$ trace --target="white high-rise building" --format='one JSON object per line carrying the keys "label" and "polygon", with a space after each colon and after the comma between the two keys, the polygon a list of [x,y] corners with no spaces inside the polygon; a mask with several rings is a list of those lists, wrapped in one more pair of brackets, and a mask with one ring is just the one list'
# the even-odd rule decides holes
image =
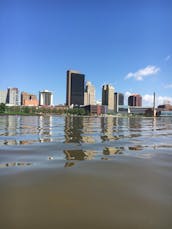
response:
{"label": "white high-rise building", "polygon": [[42,106],[53,106],[53,96],[52,92],[51,92],[47,90],[42,90],[44,91],[40,91],[39,94],[39,105]]}
{"label": "white high-rise building", "polygon": [[7,98],[7,90],[3,91],[0,91],[0,105],[2,103],[6,104]]}
{"label": "white high-rise building", "polygon": [[7,93],[7,102],[6,100],[7,105],[14,106],[18,106],[19,104],[19,92],[18,88],[8,88]]}
{"label": "white high-rise building", "polygon": [[92,83],[88,81],[86,84],[86,89],[84,93],[84,105],[95,105],[95,87],[91,84]]}

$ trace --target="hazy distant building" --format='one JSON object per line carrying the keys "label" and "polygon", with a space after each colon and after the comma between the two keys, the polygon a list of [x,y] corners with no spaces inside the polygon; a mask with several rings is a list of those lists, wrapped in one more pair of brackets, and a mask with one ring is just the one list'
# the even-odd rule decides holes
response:
{"label": "hazy distant building", "polygon": [[7,98],[6,102],[8,105],[15,106],[19,105],[19,92],[18,88],[8,88],[7,91]]}
{"label": "hazy distant building", "polygon": [[42,106],[52,106],[53,104],[53,96],[52,92],[51,92],[47,90],[43,90],[45,91],[40,91],[39,94],[39,105]]}
{"label": "hazy distant building", "polygon": [[128,106],[142,106],[142,99],[141,95],[137,94],[132,94],[134,95],[130,95],[128,98]]}
{"label": "hazy distant building", "polygon": [[161,110],[172,111],[172,105],[169,103],[165,103],[167,104],[160,105],[158,106],[158,110]]}
{"label": "hazy distant building", "polygon": [[120,93],[114,93],[114,111],[117,112],[118,112],[118,106],[123,106],[124,104],[124,94]]}
{"label": "hazy distant building", "polygon": [[21,95],[21,105],[24,106],[38,106],[38,101],[36,95],[30,94],[26,92],[22,92]]}
{"label": "hazy distant building", "polygon": [[0,91],[0,104],[3,103],[5,104],[7,100],[7,90],[3,90],[5,91]]}
{"label": "hazy distant building", "polygon": [[84,89],[85,75],[80,73],[76,71],[72,71],[68,70],[67,73],[66,93],[66,104],[67,106],[76,105],[84,105]]}
{"label": "hazy distant building", "polygon": [[86,84],[86,88],[84,94],[84,105],[95,105],[95,87],[91,84],[92,83],[88,81]]}
{"label": "hazy distant building", "polygon": [[108,108],[108,110],[114,111],[114,87],[110,85],[103,85],[102,90],[102,105],[106,105]]}

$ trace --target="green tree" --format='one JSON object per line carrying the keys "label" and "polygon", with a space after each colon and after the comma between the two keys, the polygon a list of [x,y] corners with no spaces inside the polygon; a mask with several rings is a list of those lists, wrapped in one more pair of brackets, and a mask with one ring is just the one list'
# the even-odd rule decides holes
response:
{"label": "green tree", "polygon": [[0,106],[0,113],[5,113],[6,107],[7,106],[3,103],[1,103]]}

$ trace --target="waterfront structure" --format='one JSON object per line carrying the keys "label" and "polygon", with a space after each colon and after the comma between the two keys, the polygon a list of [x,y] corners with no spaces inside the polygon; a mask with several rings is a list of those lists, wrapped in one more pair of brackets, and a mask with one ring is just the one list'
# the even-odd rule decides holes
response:
{"label": "waterfront structure", "polygon": [[114,93],[114,111],[117,112],[118,112],[119,108],[119,106],[123,106],[124,104],[124,94],[120,93],[116,93],[118,92]]}
{"label": "waterfront structure", "polygon": [[47,90],[42,90],[44,91],[40,91],[39,94],[39,105],[42,106],[53,106],[53,96],[52,92]]}
{"label": "waterfront structure", "polygon": [[142,105],[142,99],[141,95],[137,94],[132,94],[134,95],[130,95],[128,98],[128,106],[134,106],[141,107]]}
{"label": "waterfront structure", "polygon": [[95,87],[91,84],[92,83],[88,81],[86,84],[86,88],[84,94],[84,105],[95,105]]}
{"label": "waterfront structure", "polygon": [[108,111],[114,111],[114,87],[108,84],[107,85],[103,85],[102,90],[102,105],[106,105],[108,109]]}
{"label": "waterfront structure", "polygon": [[67,106],[76,105],[84,105],[84,89],[85,75],[80,73],[80,72],[75,71],[71,70],[68,70],[67,73],[66,93],[66,104]]}
{"label": "waterfront structure", "polygon": [[2,103],[6,104],[7,96],[7,90],[2,91],[1,89],[0,94],[0,105]]}
{"label": "waterfront structure", "polygon": [[10,106],[18,106],[19,104],[19,92],[18,88],[8,88],[7,91],[7,97],[6,104]]}
{"label": "waterfront structure", "polygon": [[161,110],[168,111],[172,111],[172,105],[168,103],[167,104],[159,105],[158,108],[159,112]]}
{"label": "waterfront structure", "polygon": [[26,92],[22,92],[21,95],[21,105],[24,106],[38,106],[38,101],[36,95],[30,94]]}
{"label": "waterfront structure", "polygon": [[107,109],[106,110],[106,106],[100,105],[87,105],[83,107],[85,108],[84,109],[87,114],[92,115],[98,115],[105,114]]}
{"label": "waterfront structure", "polygon": [[170,117],[168,116],[172,117],[172,110],[161,110],[157,112],[157,116],[168,117]]}

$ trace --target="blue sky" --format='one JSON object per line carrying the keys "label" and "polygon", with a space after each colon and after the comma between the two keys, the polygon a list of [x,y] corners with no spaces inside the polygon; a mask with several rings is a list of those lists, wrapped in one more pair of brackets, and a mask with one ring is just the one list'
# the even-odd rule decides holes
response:
{"label": "blue sky", "polygon": [[0,90],[4,90],[8,87],[18,87],[20,91],[25,91],[36,94],[41,90],[47,89],[54,92],[54,104],[65,103],[66,95],[66,71],[69,69],[77,70],[85,74],[87,80],[91,81],[96,88],[96,99],[101,100],[101,85],[110,83],[115,87],[115,91],[124,93],[126,96],[132,93],[140,93],[143,97],[143,105],[149,105],[152,101],[152,95],[155,90],[157,97],[157,103],[163,103],[166,99],[172,103],[172,0],[79,0],[0,0]]}

